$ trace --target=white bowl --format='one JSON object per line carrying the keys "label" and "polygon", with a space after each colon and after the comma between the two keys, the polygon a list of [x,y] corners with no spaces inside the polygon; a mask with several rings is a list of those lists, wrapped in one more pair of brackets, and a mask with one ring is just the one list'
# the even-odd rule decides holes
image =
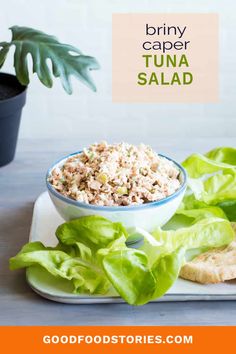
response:
{"label": "white bowl", "polygon": [[172,161],[179,170],[180,174],[181,187],[174,193],[172,195],[161,200],[144,204],[129,206],[117,206],[112,207],[104,206],[98,206],[76,201],[64,196],[55,190],[55,189],[48,180],[54,168],[62,166],[67,159],[82,152],[75,152],[77,153],[70,154],[64,157],[55,163],[49,169],[46,176],[46,182],[49,194],[54,205],[61,216],[67,221],[84,216],[93,215],[100,215],[114,222],[121,222],[126,228],[137,227],[150,231],[165,224],[174,214],[178,208],[183,198],[187,184],[187,175],[184,168],[172,159],[163,155],[159,155]]}

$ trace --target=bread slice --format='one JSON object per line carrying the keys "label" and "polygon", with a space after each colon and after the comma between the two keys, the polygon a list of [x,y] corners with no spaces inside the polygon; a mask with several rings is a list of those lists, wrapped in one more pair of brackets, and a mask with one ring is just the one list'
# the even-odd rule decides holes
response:
{"label": "bread slice", "polygon": [[[191,262],[187,262],[182,268],[180,272],[180,277],[185,279],[204,284],[224,282],[224,281],[234,279],[236,278],[236,239],[226,247],[216,248],[202,254],[193,259]],[[236,233],[236,223],[232,223],[232,226]]]}

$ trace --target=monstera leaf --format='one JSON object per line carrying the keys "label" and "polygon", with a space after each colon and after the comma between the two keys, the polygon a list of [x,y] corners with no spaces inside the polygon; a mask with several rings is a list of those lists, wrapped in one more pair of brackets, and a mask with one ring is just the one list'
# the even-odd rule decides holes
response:
{"label": "monstera leaf", "polygon": [[0,48],[1,46],[0,53],[0,69],[4,63],[4,62],[9,51],[10,46],[9,43],[5,42],[1,42],[3,43],[0,43]]}
{"label": "monstera leaf", "polygon": [[14,61],[14,65],[17,78],[22,85],[27,85],[29,82],[29,75],[28,56],[32,56],[33,66],[33,72],[36,73],[40,81],[46,86],[50,88],[53,84],[52,76],[56,77],[60,77],[62,85],[65,90],[68,94],[72,94],[72,89],[70,80],[70,76],[73,75],[93,90],[96,91],[96,88],[89,74],[90,70],[100,68],[95,58],[83,55],[80,50],[70,45],[60,43],[56,37],[46,34],[38,30],[26,27],[14,26],[10,28],[12,32],[12,38],[11,42],[0,42],[0,67],[3,65],[9,50],[11,46],[15,46]]}

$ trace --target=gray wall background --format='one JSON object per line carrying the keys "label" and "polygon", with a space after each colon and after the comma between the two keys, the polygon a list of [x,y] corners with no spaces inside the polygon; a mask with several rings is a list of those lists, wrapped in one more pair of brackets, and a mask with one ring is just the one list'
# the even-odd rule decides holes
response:
{"label": "gray wall background", "polygon": [[[10,33],[6,28],[16,24],[34,27],[55,35],[62,41],[78,46],[84,53],[95,56],[101,64],[101,70],[93,73],[93,77],[97,85],[98,92],[94,93],[73,79],[74,93],[71,97],[66,95],[62,89],[59,82],[55,82],[54,87],[50,90],[44,87],[33,76],[28,93],[28,101],[24,111],[20,132],[20,138],[43,138],[78,139],[78,147],[81,141],[91,142],[106,139],[110,141],[153,142],[158,146],[158,140],[165,141],[174,146],[180,141],[184,144],[186,135],[190,145],[197,139],[206,142],[212,140],[215,145],[232,144],[236,135],[236,0],[164,0],[141,0],[39,0],[8,0],[1,3],[0,19],[1,41],[10,38]],[[220,14],[220,102],[216,104],[113,104],[111,97],[111,16],[113,12],[214,12]],[[4,67],[4,71],[13,72],[11,59]]]}

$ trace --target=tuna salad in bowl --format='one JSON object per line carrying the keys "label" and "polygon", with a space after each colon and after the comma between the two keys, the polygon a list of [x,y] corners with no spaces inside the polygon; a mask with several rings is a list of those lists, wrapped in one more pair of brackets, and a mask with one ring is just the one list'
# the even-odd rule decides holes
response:
{"label": "tuna salad in bowl", "polygon": [[80,152],[74,153],[62,158],[49,169],[46,178],[47,185],[50,196],[57,210],[65,220],[69,220],[88,215],[101,215],[113,221],[120,221],[127,227],[139,227],[149,230],[163,225],[170,219],[177,209],[181,202],[186,188],[186,173],[183,167],[168,157],[155,153],[150,146],[142,144],[138,146],[125,143],[110,144],[103,142],[94,144]]}

